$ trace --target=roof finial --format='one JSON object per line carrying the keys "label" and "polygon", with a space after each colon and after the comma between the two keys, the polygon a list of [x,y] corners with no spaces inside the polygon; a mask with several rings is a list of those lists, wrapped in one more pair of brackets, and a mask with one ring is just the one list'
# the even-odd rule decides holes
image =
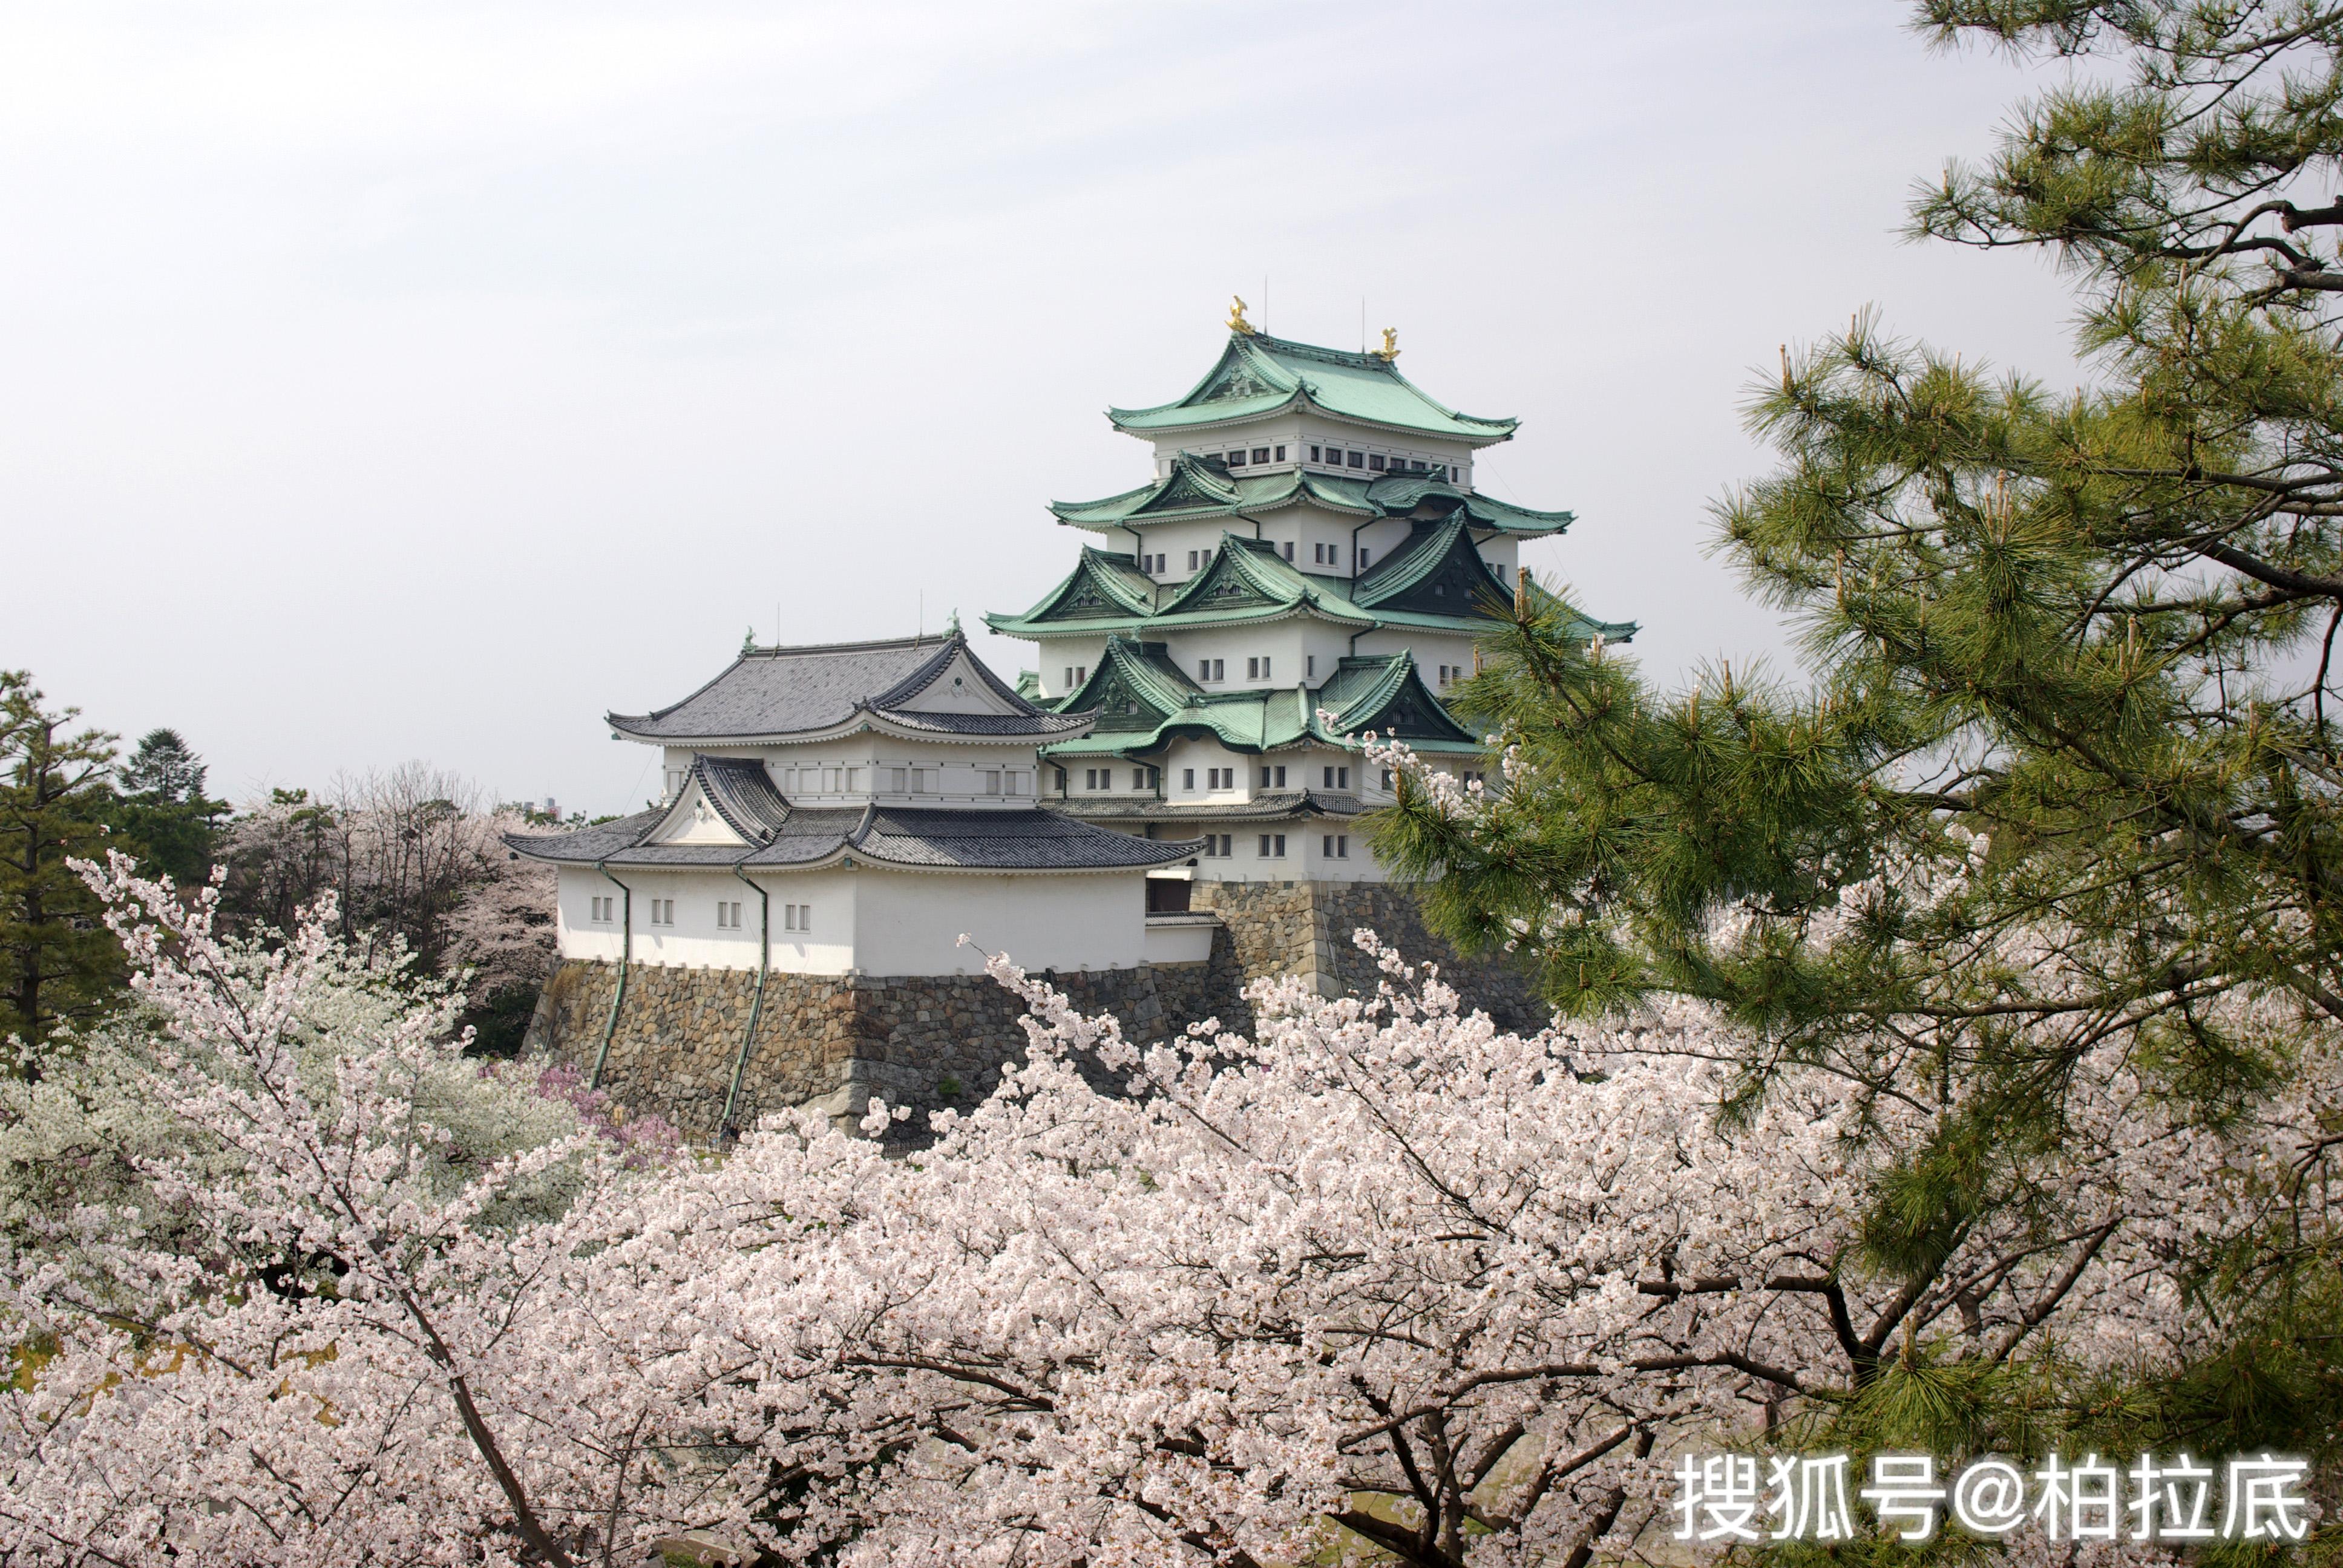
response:
{"label": "roof finial", "polygon": [[1388,363],[1395,360],[1401,352],[1397,346],[1397,328],[1386,327],[1383,331],[1383,342],[1381,350],[1374,351],[1373,356]]}
{"label": "roof finial", "polygon": [[955,637],[960,636],[961,632],[960,618],[956,606],[950,615],[948,625],[948,635]]}
{"label": "roof finial", "polygon": [[1232,333],[1244,336],[1253,336],[1256,330],[1246,318],[1247,303],[1240,297],[1232,296],[1232,303],[1227,325]]}
{"label": "roof finial", "polygon": [[740,652],[743,656],[755,652],[755,648],[753,626],[744,629],[744,638]]}

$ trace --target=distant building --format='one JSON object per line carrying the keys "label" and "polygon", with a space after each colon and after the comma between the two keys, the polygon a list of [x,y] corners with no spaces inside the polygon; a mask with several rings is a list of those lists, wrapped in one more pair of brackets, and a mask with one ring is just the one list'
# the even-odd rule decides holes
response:
{"label": "distant building", "polygon": [[[1354,829],[1361,815],[1392,800],[1392,779],[1360,757],[1362,734],[1400,739],[1449,770],[1470,776],[1483,769],[1482,739],[1449,714],[1442,695],[1477,668],[1476,644],[1521,594],[1546,597],[1519,575],[1520,542],[1563,532],[1573,515],[1502,503],[1473,487],[1473,454],[1513,436],[1518,421],[1463,415],[1429,397],[1399,373],[1391,334],[1382,352],[1355,353],[1277,339],[1252,330],[1238,312],[1220,359],[1182,399],[1155,407],[1109,410],[1114,427],[1152,445],[1155,476],[1148,484],[1100,500],[1051,505],[1059,520],[1127,547],[1085,546],[1071,574],[1025,612],[986,618],[995,631],[1036,643],[1040,666],[1021,682],[1029,696],[1058,711],[1096,714],[1086,732],[1041,743],[1041,789],[1060,814],[1167,840],[1201,842],[1194,878],[1216,881],[1372,880],[1383,874]],[[1634,626],[1581,619],[1586,634],[1624,642]]]}
{"label": "distant building", "polygon": [[1106,969],[1203,960],[1212,938],[1209,921],[1147,919],[1146,871],[1195,856],[1198,844],[1145,841],[1039,809],[1035,746],[1081,737],[1093,721],[1087,712],[1045,710],[1004,684],[975,656],[956,627],[947,636],[798,648],[746,647],[727,669],[683,700],[649,714],[608,716],[615,736],[660,748],[665,788],[660,807],[578,832],[508,837],[513,849],[559,867],[559,946],[563,959],[829,975],[940,976],[980,967],[982,956],[957,944],[962,931],[1036,968]]}

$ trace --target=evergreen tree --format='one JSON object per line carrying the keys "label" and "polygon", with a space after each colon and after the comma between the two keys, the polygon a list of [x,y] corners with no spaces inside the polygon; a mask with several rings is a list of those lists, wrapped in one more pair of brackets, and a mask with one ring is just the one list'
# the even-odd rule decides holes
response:
{"label": "evergreen tree", "polygon": [[206,798],[206,768],[176,730],[160,727],[147,733],[121,769],[116,821],[143,859],[181,885],[201,881],[208,875],[216,845],[218,819],[228,804]]}
{"label": "evergreen tree", "polygon": [[[2211,1122],[2248,1115],[2304,1049],[2331,1050],[2343,1005],[2343,712],[2329,712],[2343,590],[2343,206],[2322,184],[2343,162],[2343,7],[2300,4],[1927,0],[1920,22],[1941,43],[1983,39],[2013,53],[2099,56],[2099,67],[2019,107],[1989,160],[1951,168],[1915,203],[1916,233],[1986,247],[2048,247],[2071,274],[2093,386],[2066,394],[1888,334],[1869,316],[1782,363],[1755,391],[1749,421],[1780,453],[1780,468],[1719,503],[1723,550],[1803,628],[1813,683],[1801,689],[1716,665],[1682,689],[1663,691],[1528,593],[1460,702],[1511,747],[1512,789],[1484,801],[1409,782],[1379,841],[1407,869],[1436,879],[1434,919],[1467,944],[1525,949],[1558,1006],[1584,1015],[1672,992],[1713,1000],[1762,1040],[1740,1081],[1754,1098],[1785,1063],[1816,1063],[1886,1095],[1964,1106],[1936,1145],[1881,1188],[1861,1265],[1931,1282],[1955,1240],[1986,1206],[2023,1201],[1996,1173],[2070,1135],[2066,1090],[2077,1061],[2113,1040],[2148,1080]],[[2330,1443],[2337,1412],[2335,1238],[2277,1193],[2268,1250],[2202,1260],[2234,1332],[2187,1376],[2106,1395],[2129,1422],[2126,1451],[2177,1432],[2197,1446]],[[1970,1395],[1989,1427],[1985,1383],[1936,1389],[1939,1418]]]}
{"label": "evergreen tree", "polygon": [[114,736],[93,729],[72,730],[78,709],[49,709],[25,671],[0,671],[0,1039],[15,1036],[30,1049],[25,1070],[37,1074],[38,1051],[61,1025],[88,1020],[110,1003],[123,984],[124,960],[120,947],[102,923],[100,901],[66,864],[69,858],[103,858],[113,802]]}

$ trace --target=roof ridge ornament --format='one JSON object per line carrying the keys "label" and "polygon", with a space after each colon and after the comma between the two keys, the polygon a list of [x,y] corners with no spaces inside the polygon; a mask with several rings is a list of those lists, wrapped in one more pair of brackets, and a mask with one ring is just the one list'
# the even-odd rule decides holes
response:
{"label": "roof ridge ornament", "polygon": [[1383,341],[1381,349],[1373,352],[1371,356],[1389,365],[1395,361],[1401,352],[1397,346],[1397,328],[1387,327],[1382,330]]}
{"label": "roof ridge ornament", "polygon": [[1250,337],[1255,335],[1257,330],[1246,318],[1247,304],[1241,297],[1232,295],[1232,304],[1226,325],[1232,333],[1242,336]]}

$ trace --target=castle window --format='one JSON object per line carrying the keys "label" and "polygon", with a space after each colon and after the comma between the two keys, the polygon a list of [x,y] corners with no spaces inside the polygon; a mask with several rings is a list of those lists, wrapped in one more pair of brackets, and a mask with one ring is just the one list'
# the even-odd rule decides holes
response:
{"label": "castle window", "polygon": [[811,909],[809,904],[789,903],[785,905],[785,930],[802,933],[811,931]]}
{"label": "castle window", "polygon": [[1252,680],[1264,680],[1270,678],[1272,660],[1268,656],[1247,658],[1247,679]]}
{"label": "castle window", "polygon": [[1183,791],[1192,792],[1195,789],[1195,770],[1192,768],[1182,769],[1182,788]]}
{"label": "castle window", "polygon": [[888,787],[890,791],[896,794],[905,793],[907,789],[908,769],[898,767],[888,769],[889,783]]}
{"label": "castle window", "polygon": [[1369,563],[1372,558],[1372,554],[1370,550],[1364,548],[1359,548],[1356,552],[1357,558],[1356,563],[1359,568],[1363,569]]}
{"label": "castle window", "polygon": [[719,930],[739,930],[742,923],[742,904],[739,901],[720,900],[717,902],[716,923]]}
{"label": "castle window", "polygon": [[1349,789],[1348,768],[1330,766],[1323,769],[1323,787],[1329,789]]}
{"label": "castle window", "polygon": [[614,919],[613,909],[615,898],[607,896],[595,896],[590,899],[591,910],[590,920],[595,922],[608,922]]}
{"label": "castle window", "polygon": [[1256,464],[1264,463],[1270,461],[1270,449],[1264,447],[1252,449],[1252,461]]}
{"label": "castle window", "polygon": [[863,769],[857,767],[845,769],[845,787],[848,793],[860,793],[863,789]]}
{"label": "castle window", "polygon": [[1208,789],[1232,789],[1234,769],[1231,768],[1213,768],[1208,769]]}
{"label": "castle window", "polygon": [[1314,678],[1315,669],[1315,655],[1307,655],[1305,658],[1305,678]]}
{"label": "castle window", "polygon": [[983,769],[984,793],[989,796],[998,797],[1002,793],[1002,777],[1000,769]]}
{"label": "castle window", "polygon": [[1199,663],[1199,678],[1201,681],[1216,682],[1224,679],[1224,659],[1215,658],[1200,658]]}
{"label": "castle window", "polygon": [[1054,787],[1061,795],[1064,794],[1068,788],[1069,772],[1064,767],[1054,769]]}
{"label": "castle window", "polygon": [[1277,788],[1282,789],[1286,785],[1286,768],[1282,766],[1272,767],[1264,765],[1260,769],[1260,784],[1262,789]]}
{"label": "castle window", "polygon": [[674,916],[674,900],[670,899],[651,899],[649,902],[649,923],[654,926],[665,926],[671,927],[675,924]]}
{"label": "castle window", "polygon": [[1295,545],[1289,541],[1282,544],[1282,557],[1286,561],[1291,562],[1294,559],[1295,552]]}
{"label": "castle window", "polygon": [[1274,461],[1282,463],[1286,461],[1287,447],[1280,444],[1274,449]]}
{"label": "castle window", "polygon": [[1152,767],[1141,766],[1133,769],[1132,785],[1133,790],[1146,790],[1157,788],[1160,784],[1160,771]]}
{"label": "castle window", "polygon": [[1409,466],[1413,472],[1423,473],[1427,471],[1427,463],[1422,459],[1411,459]]}
{"label": "castle window", "polygon": [[1324,857],[1333,859],[1347,858],[1347,835],[1327,835],[1323,837],[1322,850]]}
{"label": "castle window", "polygon": [[1247,461],[1245,449],[1240,448],[1230,451],[1226,457],[1227,463],[1231,466],[1243,466]]}
{"label": "castle window", "polygon": [[1355,469],[1364,467],[1365,454],[1357,450],[1351,450],[1346,455],[1346,467]]}
{"label": "castle window", "polygon": [[1199,551],[1192,550],[1187,553],[1187,569],[1192,572],[1199,568]]}
{"label": "castle window", "polygon": [[931,794],[939,791],[939,769],[932,767],[912,769],[912,787],[915,793]]}
{"label": "castle window", "polygon": [[1373,470],[1380,471],[1385,469],[1385,458],[1380,455],[1371,455],[1368,461],[1368,467]]}
{"label": "castle window", "polygon": [[1394,779],[1393,770],[1389,769],[1381,769],[1381,789],[1387,793],[1394,789]]}
{"label": "castle window", "polygon": [[1085,790],[1096,791],[1101,788],[1100,781],[1101,770],[1096,769],[1085,769]]}
{"label": "castle window", "polygon": [[1010,770],[1006,776],[1007,794],[1011,797],[1022,797],[1028,793],[1028,775],[1021,770]]}
{"label": "castle window", "polygon": [[681,791],[686,776],[685,770],[669,769],[665,774],[667,799],[673,800]]}
{"label": "castle window", "polygon": [[1226,834],[1206,834],[1203,839],[1202,856],[1215,858],[1231,858],[1232,854],[1232,836]]}
{"label": "castle window", "polygon": [[1286,855],[1285,834],[1263,834],[1259,836],[1259,856],[1263,859],[1282,858]]}

